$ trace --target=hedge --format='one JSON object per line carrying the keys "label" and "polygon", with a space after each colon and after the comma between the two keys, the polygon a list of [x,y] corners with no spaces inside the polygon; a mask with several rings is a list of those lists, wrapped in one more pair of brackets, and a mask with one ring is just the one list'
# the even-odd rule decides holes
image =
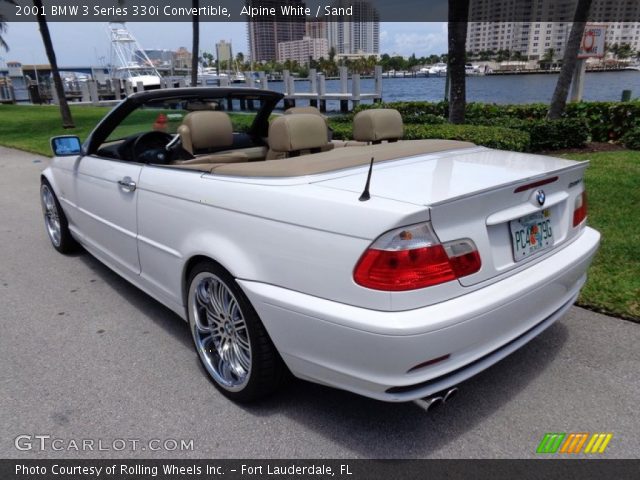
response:
{"label": "hedge", "polygon": [[583,147],[589,139],[589,129],[587,123],[584,119],[566,118],[551,121],[547,120],[527,120],[511,118],[493,118],[480,121],[480,119],[473,123],[488,126],[496,126],[519,130],[529,133],[530,139],[529,151],[536,152],[546,150],[554,150]]}
{"label": "hedge", "polygon": [[[451,124],[423,125],[410,124],[405,126],[405,132],[404,139],[408,140],[421,139],[446,139],[467,141],[492,148],[515,151],[528,151],[530,138],[527,132],[507,128],[472,125],[455,125]],[[352,138],[352,124],[344,121],[330,121],[334,139],[347,140]]]}
{"label": "hedge", "polygon": [[[581,119],[586,122],[590,136],[593,141],[605,142],[619,139],[626,133],[640,126],[640,100],[625,102],[588,102],[568,103],[564,118]],[[505,118],[527,120],[543,120],[546,116],[548,109],[548,105],[541,103],[514,105],[502,105],[472,102],[466,105],[466,120],[470,123],[483,122],[489,119]],[[394,108],[400,111],[406,123],[439,123],[446,120],[448,113],[448,102],[391,102],[370,105],[366,104],[360,105],[354,112],[370,108]]]}
{"label": "hedge", "polygon": [[622,137],[622,141],[625,147],[632,150],[640,150],[640,127],[635,129],[628,132]]}

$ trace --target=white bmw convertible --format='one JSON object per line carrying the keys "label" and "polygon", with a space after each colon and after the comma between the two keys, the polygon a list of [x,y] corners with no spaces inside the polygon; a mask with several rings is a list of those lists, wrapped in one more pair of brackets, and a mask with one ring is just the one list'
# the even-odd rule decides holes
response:
{"label": "white bmw convertible", "polygon": [[47,232],[54,247],[64,254],[80,245],[119,274],[187,320],[199,358],[219,391],[235,401],[251,401],[275,390],[287,374],[385,401],[407,401],[427,397],[432,404],[448,399],[456,385],[509,355],[562,317],[577,298],[601,235],[586,225],[587,210],[583,179],[587,163],[490,149],[464,142],[433,140],[402,141],[403,125],[397,110],[368,109],[354,116],[353,141],[333,141],[325,118],[312,108],[292,109],[277,117],[271,114],[282,97],[279,93],[243,88],[190,88],[150,91],[132,95],[111,111],[81,146],[78,137],[53,137],[54,159],[42,175],[41,198]]}

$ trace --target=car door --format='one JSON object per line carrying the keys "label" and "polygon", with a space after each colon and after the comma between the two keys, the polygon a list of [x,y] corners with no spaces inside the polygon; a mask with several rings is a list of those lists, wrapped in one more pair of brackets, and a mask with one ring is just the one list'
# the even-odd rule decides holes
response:
{"label": "car door", "polygon": [[84,241],[91,249],[94,254],[113,266],[131,274],[140,274],[140,266],[137,245],[137,186],[143,165],[135,162],[111,159],[93,155],[81,157],[76,166],[75,178],[78,210],[78,226]]}

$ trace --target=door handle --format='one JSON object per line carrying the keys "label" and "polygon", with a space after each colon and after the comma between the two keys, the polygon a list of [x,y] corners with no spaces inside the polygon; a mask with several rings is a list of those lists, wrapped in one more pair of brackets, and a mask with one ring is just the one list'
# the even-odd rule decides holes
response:
{"label": "door handle", "polygon": [[117,182],[120,187],[124,190],[128,192],[133,192],[136,188],[136,182],[135,182],[128,176],[127,176]]}

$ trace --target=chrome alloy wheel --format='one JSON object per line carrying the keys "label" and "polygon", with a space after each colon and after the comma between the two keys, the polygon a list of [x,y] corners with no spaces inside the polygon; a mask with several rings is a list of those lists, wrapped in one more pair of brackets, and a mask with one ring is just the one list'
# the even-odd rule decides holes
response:
{"label": "chrome alloy wheel", "polygon": [[47,232],[52,242],[56,247],[60,247],[62,235],[60,215],[59,214],[53,194],[50,188],[47,184],[41,184],[41,201]]}
{"label": "chrome alloy wheel", "polygon": [[249,334],[245,317],[236,298],[224,281],[211,272],[201,272],[191,282],[189,294],[189,305],[192,321],[191,328],[197,350],[207,371],[222,388],[231,391],[241,391],[249,380],[251,372],[252,351]]}

